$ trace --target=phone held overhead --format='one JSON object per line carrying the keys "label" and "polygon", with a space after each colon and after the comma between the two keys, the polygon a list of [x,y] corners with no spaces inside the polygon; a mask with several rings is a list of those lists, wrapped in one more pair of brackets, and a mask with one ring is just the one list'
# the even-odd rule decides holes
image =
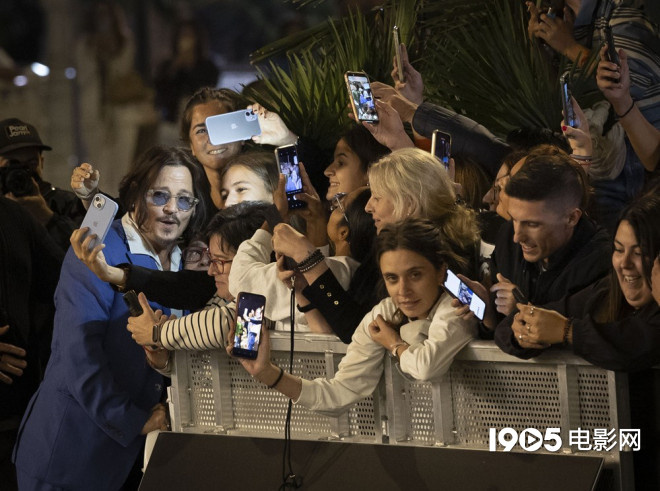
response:
{"label": "phone held overhead", "polygon": [[356,121],[360,122],[365,121],[370,123],[374,123],[378,122],[378,116],[375,105],[375,99],[372,93],[368,76],[365,72],[354,72],[350,71],[345,73],[345,80],[350,100],[354,115]]}
{"label": "phone held overhead", "polygon": [[578,126],[579,122],[572,104],[572,94],[570,72],[565,72],[560,78],[560,82],[562,98],[562,104],[565,124],[574,128]]}
{"label": "phone held overhead", "polygon": [[393,28],[393,38],[395,54],[398,76],[400,82],[405,84],[405,77],[402,64],[402,56],[401,45],[398,26],[395,25]]}
{"label": "phone held overhead", "polygon": [[261,130],[257,114],[250,109],[242,110],[211,116],[206,119],[206,127],[210,142],[214,145],[219,145],[239,141],[248,140],[255,136],[261,135]]}
{"label": "phone held overhead", "polygon": [[432,136],[431,153],[442,162],[447,171],[449,168],[449,162],[451,155],[451,138],[450,134],[443,132],[437,129],[433,131]]}
{"label": "phone held overhead", "polygon": [[96,234],[96,238],[90,241],[89,248],[91,250],[97,245],[103,242],[118,210],[118,206],[116,202],[101,193],[97,193],[93,198],[90,206],[81,224],[81,228],[87,227],[90,229],[85,233],[85,237]]}
{"label": "phone held overhead", "polygon": [[251,359],[256,359],[260,342],[262,325],[264,321],[265,304],[266,300],[264,296],[252,293],[244,292],[238,294],[236,309],[236,320],[232,352],[233,356]]}

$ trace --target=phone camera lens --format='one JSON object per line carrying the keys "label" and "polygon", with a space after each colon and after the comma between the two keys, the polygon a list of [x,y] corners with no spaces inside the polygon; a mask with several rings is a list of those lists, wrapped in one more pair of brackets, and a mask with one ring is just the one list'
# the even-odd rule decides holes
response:
{"label": "phone camera lens", "polygon": [[245,115],[249,117],[251,114],[248,110],[246,113],[247,114]]}

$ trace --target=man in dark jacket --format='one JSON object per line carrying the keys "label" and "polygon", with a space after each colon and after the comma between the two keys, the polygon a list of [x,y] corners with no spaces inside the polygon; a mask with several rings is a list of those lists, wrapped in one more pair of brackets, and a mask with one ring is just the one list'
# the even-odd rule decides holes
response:
{"label": "man in dark jacket", "polygon": [[38,386],[48,359],[52,334],[54,309],[53,297],[58,280],[64,253],[54,242],[44,228],[40,225],[21,206],[0,196],[0,474],[4,489],[16,489],[15,474],[10,458],[20,420],[30,398]]}
{"label": "man in dark jacket", "polygon": [[40,223],[45,226],[51,236],[65,252],[69,245],[69,238],[73,230],[79,227],[86,212],[85,208],[73,192],[56,188],[49,183],[43,180],[44,150],[52,150],[49,146],[43,144],[35,127],[16,118],[11,118],[0,121],[0,191],[2,195],[19,203]]}
{"label": "man in dark jacket", "polygon": [[585,187],[582,180],[584,175],[566,154],[544,155],[533,154],[527,158],[521,169],[512,176],[505,189],[508,196],[508,211],[512,220],[500,230],[492,260],[492,275],[498,281],[491,289],[494,294],[494,304],[498,312],[506,317],[497,324],[496,338],[512,336],[511,325],[518,301],[530,302],[536,305],[543,305],[579,291],[607,274],[610,266],[610,238],[606,232],[585,216],[581,207],[584,202]]}

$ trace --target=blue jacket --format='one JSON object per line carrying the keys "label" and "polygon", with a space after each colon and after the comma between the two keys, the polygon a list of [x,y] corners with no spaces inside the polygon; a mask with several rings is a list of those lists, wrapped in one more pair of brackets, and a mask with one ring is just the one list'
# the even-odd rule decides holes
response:
{"label": "blue jacket", "polygon": [[[42,481],[71,490],[116,490],[120,488],[134,463],[143,443],[140,433],[150,414],[150,409],[162,399],[164,378],[147,365],[143,349],[133,341],[127,329],[128,310],[121,295],[87,269],[70,248],[65,258],[55,296],[56,312],[51,356],[43,382],[31,400],[24,416],[14,452],[14,460],[19,471]],[[156,262],[150,256],[130,254],[121,221],[115,220],[105,240],[104,256],[109,264],[130,263],[156,269]],[[169,310],[153,303],[152,308],[160,308],[169,316]]]}

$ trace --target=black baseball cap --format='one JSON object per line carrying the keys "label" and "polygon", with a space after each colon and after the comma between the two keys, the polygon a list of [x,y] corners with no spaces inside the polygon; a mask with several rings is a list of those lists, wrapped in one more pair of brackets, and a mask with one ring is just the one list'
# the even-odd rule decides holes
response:
{"label": "black baseball cap", "polygon": [[52,150],[51,147],[43,144],[35,127],[16,118],[10,118],[0,121],[0,155],[17,149],[29,147],[36,147],[42,150]]}

